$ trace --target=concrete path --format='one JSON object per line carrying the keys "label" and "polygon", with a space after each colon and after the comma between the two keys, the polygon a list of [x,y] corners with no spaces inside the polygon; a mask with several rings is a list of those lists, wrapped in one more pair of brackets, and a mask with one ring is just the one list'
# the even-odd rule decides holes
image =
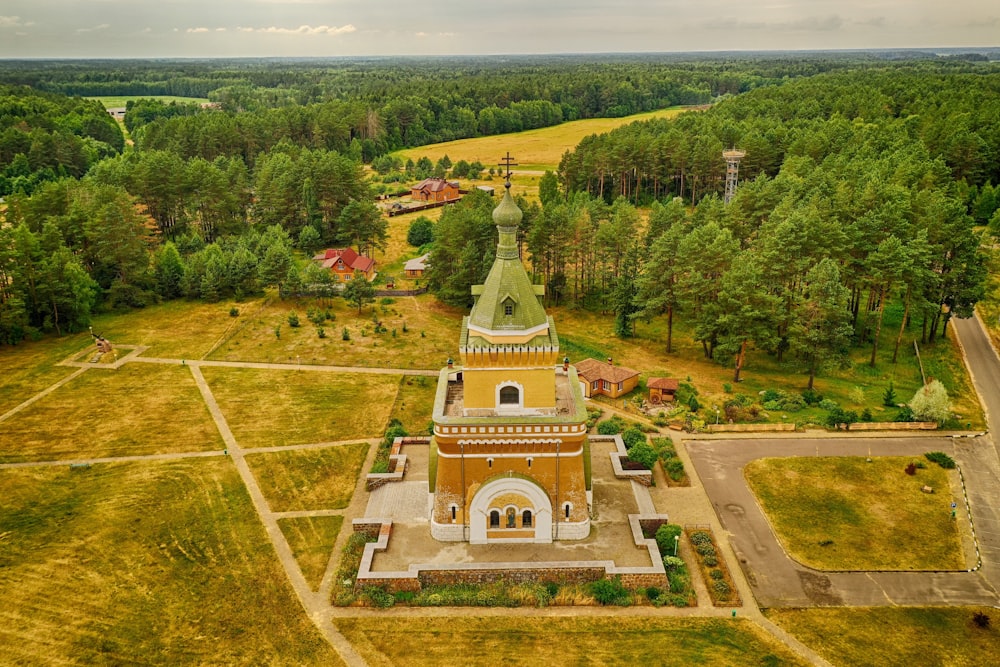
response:
{"label": "concrete path", "polygon": [[388,375],[400,375],[436,377],[441,373],[437,370],[386,368],[354,366],[344,366],[254,362],[230,361],[195,360],[187,360],[168,358],[138,356],[129,361],[135,362],[174,365],[183,365],[203,367],[219,367],[270,370],[316,371],[325,372],[352,373],[364,373]]}

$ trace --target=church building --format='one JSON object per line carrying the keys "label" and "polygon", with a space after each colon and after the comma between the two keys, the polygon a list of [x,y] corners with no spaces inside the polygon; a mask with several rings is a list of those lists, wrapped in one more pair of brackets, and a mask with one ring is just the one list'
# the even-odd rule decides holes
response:
{"label": "church building", "polygon": [[467,541],[473,544],[508,543],[540,543],[587,538],[590,531],[589,455],[584,400],[575,369],[559,353],[559,342],[553,318],[547,315],[539,299],[545,287],[532,284],[519,256],[517,229],[523,215],[510,194],[509,172],[504,197],[492,214],[500,234],[496,258],[484,284],[471,288],[475,303],[463,321],[459,345],[460,362],[441,370],[433,414],[435,447],[431,451],[432,537],[442,541]]}

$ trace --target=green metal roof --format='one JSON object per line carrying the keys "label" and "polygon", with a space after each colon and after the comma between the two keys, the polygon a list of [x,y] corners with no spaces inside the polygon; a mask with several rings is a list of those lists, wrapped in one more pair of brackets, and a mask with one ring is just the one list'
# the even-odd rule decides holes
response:
{"label": "green metal roof", "polygon": [[[525,331],[536,329],[543,333],[548,321],[545,311],[536,295],[540,286],[533,285],[520,259],[516,239],[517,226],[523,215],[511,196],[508,185],[503,198],[492,214],[499,231],[499,239],[496,258],[484,284],[472,287],[472,294],[478,296],[469,317],[469,326],[495,333]],[[506,306],[510,306],[511,314],[506,314]]]}

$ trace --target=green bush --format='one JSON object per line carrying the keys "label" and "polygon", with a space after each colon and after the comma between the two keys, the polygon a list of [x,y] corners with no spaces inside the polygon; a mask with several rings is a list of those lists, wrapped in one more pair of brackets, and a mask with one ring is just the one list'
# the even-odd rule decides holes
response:
{"label": "green bush", "polygon": [[669,596],[669,602],[671,606],[680,607],[680,608],[687,607],[689,603],[688,596],[681,594],[675,594]]}
{"label": "green bush", "polygon": [[709,574],[710,578],[714,580],[720,580],[724,579],[724,573],[719,569],[710,569]]}
{"label": "green bush", "polygon": [[823,399],[818,402],[818,408],[829,411],[839,408],[839,405],[834,401],[830,399]]}
{"label": "green bush", "polygon": [[317,334],[320,339],[322,339],[326,338],[326,335],[325,330],[322,326],[318,326],[317,329]]}
{"label": "green bush", "polygon": [[671,458],[663,463],[665,471],[672,481],[679,481],[683,478],[685,474],[683,461],[678,458]]}
{"label": "green bush", "polygon": [[612,579],[604,579],[596,581],[590,584],[590,592],[598,603],[602,605],[611,605],[628,606],[632,601],[632,594],[623,586],[619,576]]}
{"label": "green bush", "polygon": [[713,590],[722,598],[728,598],[731,593],[731,588],[728,583],[723,580],[716,580],[712,585]]}
{"label": "green bush", "polygon": [[366,601],[369,605],[378,608],[387,608],[391,607],[395,604],[396,600],[395,596],[384,589],[380,587],[372,586],[367,586],[362,590],[361,595],[362,599]]}
{"label": "green bush", "polygon": [[711,544],[712,542],[711,536],[708,532],[704,531],[696,531],[692,532],[689,538],[693,545],[698,545]]}
{"label": "green bush", "polygon": [[609,419],[598,424],[597,429],[598,433],[602,435],[613,435],[620,434],[624,427],[624,421],[616,415]]}
{"label": "green bush", "polygon": [[645,444],[647,441],[646,435],[638,428],[630,425],[622,434],[622,440],[627,450],[631,450],[635,446],[641,443]]}
{"label": "green bush", "polygon": [[667,572],[671,593],[684,593],[690,589],[690,575],[685,571],[678,571]]}
{"label": "green bush", "polygon": [[654,586],[650,586],[645,590],[645,594],[647,598],[651,601],[656,601],[659,599],[663,592],[660,588]]}
{"label": "green bush", "polygon": [[292,311],[288,316],[287,319],[289,326],[293,328],[298,328],[300,325],[300,321],[298,316],[296,312]]}
{"label": "green bush", "polygon": [[661,556],[673,555],[675,547],[675,537],[679,537],[682,532],[682,527],[676,524],[663,524],[657,530],[655,536],[655,540],[659,548]]}
{"label": "green bush", "polygon": [[807,405],[811,406],[819,404],[824,400],[823,395],[818,392],[814,389],[807,389],[802,392],[801,396],[803,400]]}
{"label": "green bush", "polygon": [[696,545],[695,550],[702,556],[717,556],[716,551],[714,546],[710,543],[706,544],[700,544]]}
{"label": "green bush", "polygon": [[936,463],[941,467],[945,469],[954,469],[956,465],[955,461],[949,456],[943,452],[937,451],[925,453],[925,458],[930,461]]}
{"label": "green bush", "polygon": [[706,555],[702,557],[702,561],[706,567],[713,567],[717,566],[718,562],[717,556],[712,555]]}
{"label": "green bush", "polygon": [[628,459],[642,465],[649,470],[653,469],[658,458],[654,449],[644,441],[628,449]]}
{"label": "green bush", "polygon": [[883,405],[886,407],[896,407],[898,401],[895,393],[893,381],[891,379],[882,397]]}
{"label": "green bush", "polygon": [[675,556],[668,555],[663,557],[662,561],[665,569],[667,572],[678,571],[686,571],[686,565],[683,559]]}
{"label": "green bush", "polygon": [[767,402],[778,401],[780,400],[782,392],[778,390],[774,389],[768,389],[763,392],[761,397],[761,401],[766,404]]}
{"label": "green bush", "polygon": [[350,338],[350,333],[346,326],[344,327],[342,331],[342,340],[345,341],[350,341],[351,337]]}

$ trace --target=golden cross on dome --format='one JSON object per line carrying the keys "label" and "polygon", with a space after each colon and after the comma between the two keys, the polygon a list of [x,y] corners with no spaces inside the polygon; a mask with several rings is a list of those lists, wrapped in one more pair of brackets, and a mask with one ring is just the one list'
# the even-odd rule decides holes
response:
{"label": "golden cross on dome", "polygon": [[506,168],[505,180],[508,185],[510,184],[510,178],[512,173],[510,169],[511,166],[518,166],[518,163],[514,162],[514,158],[510,155],[508,150],[505,157],[500,160],[499,166],[505,166]]}

